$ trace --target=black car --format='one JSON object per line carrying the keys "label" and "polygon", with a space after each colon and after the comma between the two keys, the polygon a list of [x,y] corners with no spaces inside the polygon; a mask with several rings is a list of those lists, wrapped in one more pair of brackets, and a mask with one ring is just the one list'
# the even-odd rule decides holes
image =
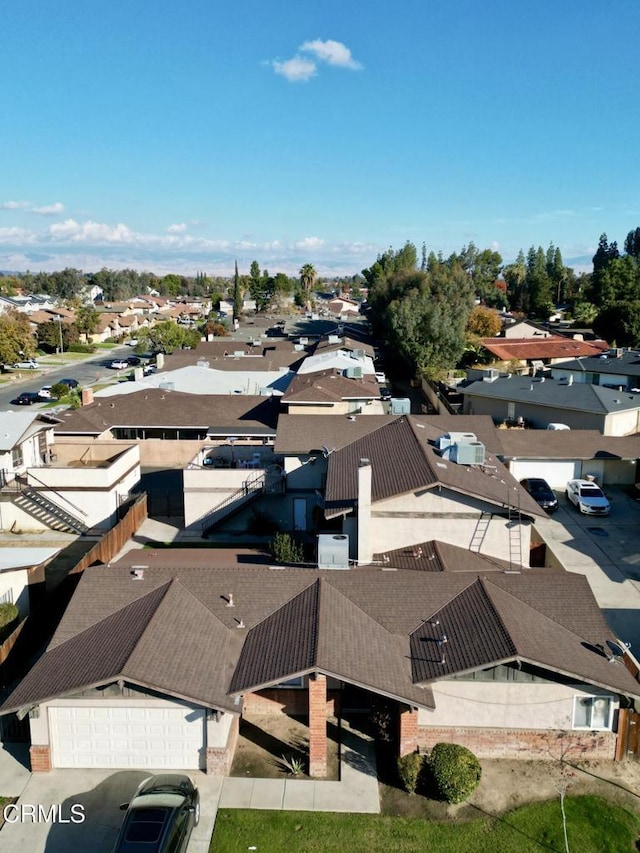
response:
{"label": "black car", "polygon": [[62,384],[66,385],[70,389],[74,389],[79,386],[79,382],[72,378],[64,378],[57,381],[57,384]]}
{"label": "black car", "polygon": [[141,358],[136,356],[129,356],[126,360],[129,365],[132,366],[139,366],[142,362],[141,363]]}
{"label": "black car", "polygon": [[556,496],[547,482],[541,478],[525,478],[519,482],[523,487],[532,497],[547,513],[551,514],[557,510],[558,506],[558,501]]}
{"label": "black car", "polygon": [[33,405],[31,404],[42,402],[42,398],[40,396],[37,392],[23,392],[13,401],[17,405]]}
{"label": "black car", "polygon": [[112,853],[185,853],[193,827],[197,825],[200,811],[199,792],[189,777],[182,774],[161,774],[150,777],[141,783],[130,803],[121,805],[121,809],[128,809]]}

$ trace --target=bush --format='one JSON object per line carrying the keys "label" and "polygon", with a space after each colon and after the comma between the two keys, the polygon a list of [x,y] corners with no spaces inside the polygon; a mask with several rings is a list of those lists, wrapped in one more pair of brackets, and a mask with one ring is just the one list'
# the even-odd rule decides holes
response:
{"label": "bush", "polygon": [[271,543],[271,553],[276,562],[283,563],[301,563],[304,559],[304,550],[303,545],[295,540],[288,533],[276,533]]}
{"label": "bush", "polygon": [[96,351],[96,347],[92,344],[80,343],[73,343],[68,346],[67,349],[68,352],[85,353],[93,353]]}
{"label": "bush", "polygon": [[66,397],[70,391],[69,387],[65,383],[59,382],[52,386],[51,390],[51,394],[53,398],[60,399]]}
{"label": "bush", "polygon": [[450,803],[459,803],[467,799],[477,787],[481,778],[481,768],[477,757],[468,749],[460,745],[440,742],[434,746],[429,757],[429,766],[437,789],[438,795]]}
{"label": "bush", "polygon": [[422,768],[424,757],[417,752],[398,757],[398,774],[403,787],[407,792],[411,794],[415,793]]}
{"label": "bush", "polygon": [[0,606],[0,629],[4,628],[17,620],[19,613],[17,606],[12,603],[2,603]]}

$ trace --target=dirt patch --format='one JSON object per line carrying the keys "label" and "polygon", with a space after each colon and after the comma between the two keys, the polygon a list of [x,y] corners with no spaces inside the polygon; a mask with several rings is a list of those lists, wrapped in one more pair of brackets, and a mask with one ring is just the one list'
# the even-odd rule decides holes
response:
{"label": "dirt patch", "polygon": [[[308,725],[306,718],[282,715],[249,716],[241,720],[239,738],[230,775],[236,777],[265,778],[279,779],[293,776],[292,769],[298,762],[303,770],[295,775],[298,779],[308,779],[309,742]],[[327,755],[327,780],[335,781],[339,779],[340,729],[336,718],[328,718],[327,727],[328,734]]]}
{"label": "dirt patch", "polygon": [[437,820],[468,820],[477,818],[481,814],[497,815],[529,803],[557,798],[562,785],[566,785],[566,793],[573,795],[591,794],[600,796],[636,812],[640,812],[640,762],[588,761],[562,767],[558,761],[533,761],[498,759],[481,759],[482,778],[479,786],[468,802],[458,805],[449,805],[420,794],[410,795],[400,789],[390,773],[382,774],[380,788],[382,812],[386,814],[431,818]]}

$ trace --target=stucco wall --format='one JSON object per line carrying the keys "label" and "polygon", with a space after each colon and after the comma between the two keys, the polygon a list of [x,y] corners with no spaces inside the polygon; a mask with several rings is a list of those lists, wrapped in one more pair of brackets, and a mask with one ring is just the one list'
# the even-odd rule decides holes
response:
{"label": "stucco wall", "polygon": [[[590,429],[597,430],[605,434],[613,434],[605,431],[605,419],[603,415],[597,414],[591,414],[555,407],[528,404],[523,402],[515,401],[514,417],[523,417],[536,428],[544,429],[550,423],[558,422],[567,424],[571,429]],[[477,415],[486,414],[491,416],[497,422],[501,422],[509,418],[509,400],[495,400],[488,398],[464,395],[463,413]]]}
{"label": "stucco wall", "polygon": [[0,573],[0,601],[9,590],[13,590],[11,600],[18,608],[21,616],[25,616],[29,614],[28,569],[8,570]]}
{"label": "stucco wall", "polygon": [[242,488],[248,477],[252,479],[261,474],[261,470],[241,469],[211,469],[187,469],[183,472],[184,496],[185,528],[198,523],[217,506],[230,496]]}
{"label": "stucco wall", "polygon": [[484,682],[451,680],[437,683],[432,686],[436,707],[434,711],[418,709],[418,726],[445,726],[572,730],[574,697],[579,695],[592,696],[612,696],[610,692],[597,688],[587,688],[583,685],[572,685],[532,682]]}
{"label": "stucco wall", "polygon": [[[302,455],[298,457],[284,457],[284,467],[287,474],[287,489],[320,489],[325,481],[327,469],[327,461],[319,450],[317,453]],[[311,461],[315,457],[315,461]]]}
{"label": "stucco wall", "polygon": [[[372,506],[370,520],[372,553],[381,553],[435,539],[468,548],[473,540],[482,511],[489,509],[488,505],[474,498],[459,495],[453,498],[443,490],[440,494],[435,490],[418,494],[411,494],[376,502]],[[480,552],[509,560],[510,555],[510,531],[508,517],[493,515],[485,532]],[[530,522],[521,522],[520,529],[522,565],[529,565]],[[358,523],[363,523],[360,517]]]}

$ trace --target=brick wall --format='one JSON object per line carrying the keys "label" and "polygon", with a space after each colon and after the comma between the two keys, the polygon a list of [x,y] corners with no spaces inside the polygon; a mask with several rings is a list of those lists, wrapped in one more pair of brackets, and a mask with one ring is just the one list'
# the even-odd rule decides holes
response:
{"label": "brick wall", "polygon": [[409,754],[416,751],[418,747],[418,711],[407,708],[400,710],[399,719],[399,753],[401,756]]}
{"label": "brick wall", "polygon": [[309,712],[309,776],[314,777],[325,777],[327,772],[327,698],[326,677],[320,673],[309,679],[308,690]]}
{"label": "brick wall", "polygon": [[30,757],[31,769],[33,773],[40,772],[47,772],[51,770],[51,758],[50,747],[47,745],[35,745],[30,747]]}
{"label": "brick wall", "polygon": [[615,755],[616,735],[610,732],[565,732],[511,729],[467,728],[442,728],[420,727],[417,733],[418,743],[421,750],[429,751],[437,742],[452,742],[467,747],[480,758],[502,758],[551,759],[563,756],[569,759],[613,759]]}
{"label": "brick wall", "polygon": [[224,748],[218,747],[210,748],[209,746],[206,750],[206,770],[207,774],[216,775],[229,775],[234,757],[239,735],[239,724],[240,718],[236,715],[232,721],[228,736],[227,743]]}
{"label": "brick wall", "polygon": [[[254,715],[264,716],[281,714],[307,716],[309,709],[307,689],[285,689],[277,689],[265,690],[252,694],[246,694],[243,698],[243,717]],[[326,707],[325,716],[334,716],[339,708],[339,691],[330,691],[326,698]]]}

